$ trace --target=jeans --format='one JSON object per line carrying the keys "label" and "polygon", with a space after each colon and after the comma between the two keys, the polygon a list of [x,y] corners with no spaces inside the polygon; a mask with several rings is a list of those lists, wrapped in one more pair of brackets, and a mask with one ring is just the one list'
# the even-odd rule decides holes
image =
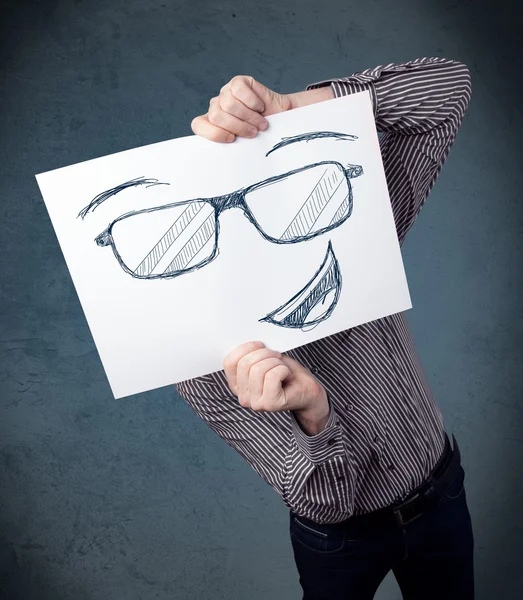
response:
{"label": "jeans", "polygon": [[339,524],[320,525],[290,512],[290,533],[296,563],[304,593],[303,600],[372,600],[379,585],[390,570],[394,573],[404,600],[474,600],[473,554],[474,540],[464,484],[465,471],[461,468],[437,505],[406,525],[395,524],[375,526],[364,525],[356,517]]}

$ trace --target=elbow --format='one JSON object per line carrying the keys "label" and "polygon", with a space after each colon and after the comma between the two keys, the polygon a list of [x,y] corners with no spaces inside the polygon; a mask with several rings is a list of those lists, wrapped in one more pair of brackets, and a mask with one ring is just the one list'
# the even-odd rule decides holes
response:
{"label": "elbow", "polygon": [[471,74],[467,65],[460,62],[456,62],[456,66],[458,73],[458,79],[456,83],[456,98],[459,102],[462,111],[462,115],[466,111],[471,99],[472,91]]}

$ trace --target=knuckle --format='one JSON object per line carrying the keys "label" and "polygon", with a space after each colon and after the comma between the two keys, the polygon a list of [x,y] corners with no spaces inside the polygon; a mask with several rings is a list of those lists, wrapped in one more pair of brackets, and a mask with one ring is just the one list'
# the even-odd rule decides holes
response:
{"label": "knuckle", "polygon": [[276,379],[278,378],[278,374],[276,370],[275,372],[275,368],[273,368],[268,371],[265,377],[265,380],[270,383],[271,383]]}
{"label": "knuckle", "polygon": [[241,76],[239,75],[234,77],[233,77],[230,83],[230,88],[232,93],[234,94],[236,93],[246,86],[247,84],[245,76]]}
{"label": "knuckle", "polygon": [[242,396],[238,397],[239,403],[243,408],[245,408],[249,407],[249,403],[246,397]]}
{"label": "knuckle", "polygon": [[220,121],[220,111],[215,109],[211,109],[208,114],[208,119],[211,124],[215,125],[219,125]]}
{"label": "knuckle", "polygon": [[234,99],[229,95],[225,95],[221,100],[220,105],[223,110],[227,112],[231,112],[233,110],[234,104]]}
{"label": "knuckle", "polygon": [[243,369],[246,365],[247,361],[247,357],[245,356],[244,356],[240,358],[237,363],[237,368],[238,370]]}
{"label": "knuckle", "polygon": [[257,128],[258,122],[258,118],[256,114],[252,114],[251,110],[244,116],[244,121],[249,129],[253,128]]}
{"label": "knuckle", "polygon": [[231,84],[231,90],[232,94],[236,96],[241,90],[243,86],[241,83],[237,82]]}
{"label": "knuckle", "polygon": [[242,75],[236,75],[229,81],[230,86],[235,85],[239,83],[242,83],[244,78],[243,77]]}
{"label": "knuckle", "polygon": [[251,377],[258,378],[263,372],[263,367],[264,366],[259,363],[257,363],[252,366],[249,372]]}

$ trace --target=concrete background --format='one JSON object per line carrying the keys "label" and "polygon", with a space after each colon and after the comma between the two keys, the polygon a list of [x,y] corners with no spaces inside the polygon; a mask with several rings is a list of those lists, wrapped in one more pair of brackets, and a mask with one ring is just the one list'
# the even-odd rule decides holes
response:
{"label": "concrete background", "polygon": [[[429,200],[403,249],[414,306],[408,315],[426,372],[445,416],[448,430],[459,438],[466,469],[469,503],[475,526],[478,600],[523,598],[523,506],[521,377],[522,341],[522,216],[520,191],[521,85],[522,57],[517,20],[506,3],[431,1],[280,0],[276,1],[60,0],[38,2],[2,1],[0,24],[0,576],[1,598],[12,600],[203,599],[296,600],[301,597],[287,533],[287,511],[274,492],[230,449],[199,420],[170,387],[114,402],[33,175],[88,159],[190,133],[190,119],[206,110],[208,101],[234,74],[251,74],[282,93],[303,89],[307,83],[381,64],[427,56],[442,56],[467,62],[473,76],[473,99],[459,136]],[[378,592],[378,600],[399,599],[396,583],[389,576]]]}

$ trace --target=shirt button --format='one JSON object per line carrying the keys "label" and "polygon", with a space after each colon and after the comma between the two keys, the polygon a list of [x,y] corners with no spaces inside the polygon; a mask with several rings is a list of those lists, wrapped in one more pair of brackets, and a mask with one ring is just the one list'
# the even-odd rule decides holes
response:
{"label": "shirt button", "polygon": [[327,443],[328,443],[329,446],[331,446],[335,443],[335,439],[334,438],[330,438],[332,439],[329,439]]}
{"label": "shirt button", "polygon": [[318,374],[319,372],[319,371],[318,367],[314,366],[311,368],[311,372],[314,374]]}
{"label": "shirt button", "polygon": [[348,410],[353,410],[354,406],[353,404],[348,404],[347,407]]}

